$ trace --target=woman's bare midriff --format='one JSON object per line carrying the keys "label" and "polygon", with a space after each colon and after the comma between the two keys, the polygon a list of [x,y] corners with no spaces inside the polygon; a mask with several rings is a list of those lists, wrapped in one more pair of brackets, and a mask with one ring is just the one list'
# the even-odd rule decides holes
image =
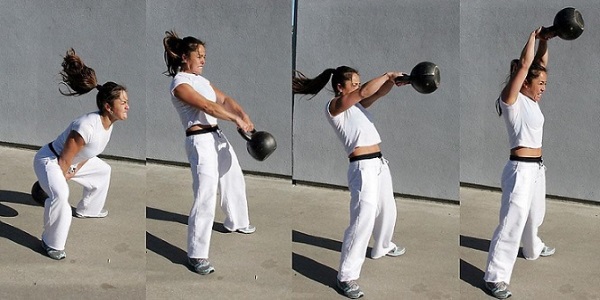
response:
{"label": "woman's bare midriff", "polygon": [[520,157],[541,157],[542,155],[542,148],[533,148],[521,147],[518,147],[511,149],[511,155],[517,156]]}
{"label": "woman's bare midriff", "polygon": [[349,158],[354,157],[360,155],[364,155],[373,153],[380,152],[380,149],[379,144],[375,144],[377,145],[366,146],[356,147],[352,153],[348,156]]}

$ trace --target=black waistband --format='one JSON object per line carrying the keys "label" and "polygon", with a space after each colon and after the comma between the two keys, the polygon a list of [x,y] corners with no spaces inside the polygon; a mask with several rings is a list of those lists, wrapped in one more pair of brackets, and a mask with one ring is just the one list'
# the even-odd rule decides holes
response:
{"label": "black waistband", "polygon": [[57,152],[53,146],[53,143],[51,142],[48,144],[49,148],[52,152],[57,158],[58,160],[60,157],[60,156]]}
{"label": "black waistband", "polygon": [[186,132],[186,136],[189,136],[201,134],[213,132],[217,131],[219,129],[218,126],[215,126],[213,127],[202,129],[197,130],[189,131]]}
{"label": "black waistband", "polygon": [[513,161],[528,162],[538,163],[542,163],[543,161],[542,157],[521,157],[513,155],[510,155],[509,160]]}
{"label": "black waistband", "polygon": [[380,152],[374,152],[376,153],[371,153],[367,154],[359,155],[349,158],[350,163],[351,162],[368,159],[376,158],[380,158],[382,157],[382,153]]}

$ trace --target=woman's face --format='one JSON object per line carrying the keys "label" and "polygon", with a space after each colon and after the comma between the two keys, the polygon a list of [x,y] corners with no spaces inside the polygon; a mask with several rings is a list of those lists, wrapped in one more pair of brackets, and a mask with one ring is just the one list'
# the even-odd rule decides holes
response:
{"label": "woman's face", "polygon": [[110,116],[115,120],[126,120],[128,116],[129,105],[128,102],[128,96],[126,92],[122,90],[119,98],[114,100],[112,106],[113,107],[109,107]]}
{"label": "woman's face", "polygon": [[345,80],[343,84],[338,84],[338,91],[340,95],[345,95],[350,93],[360,88],[361,84],[360,80],[360,76],[356,73],[352,73],[352,76],[350,80]]}
{"label": "woman's face", "polygon": [[540,72],[538,77],[531,80],[531,82],[524,82],[521,92],[536,102],[541,100],[542,95],[546,89],[547,81],[547,76],[546,72]]}
{"label": "woman's face", "polygon": [[196,51],[191,52],[187,55],[183,55],[183,69],[182,71],[198,75],[202,74],[204,66],[206,62],[206,54],[204,45],[199,45]]}

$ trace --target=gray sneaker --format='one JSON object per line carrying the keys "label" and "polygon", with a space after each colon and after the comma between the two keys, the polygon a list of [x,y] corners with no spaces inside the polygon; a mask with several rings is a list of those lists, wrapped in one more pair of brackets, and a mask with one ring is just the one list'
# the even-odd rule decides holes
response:
{"label": "gray sneaker", "polygon": [[555,248],[551,248],[551,247],[544,246],[540,254],[540,256],[545,257],[553,255],[555,252]]}
{"label": "gray sneaker", "polygon": [[212,266],[208,260],[209,259],[199,258],[188,258],[189,263],[193,268],[195,271],[201,275],[207,275],[215,271],[214,267]]}
{"label": "gray sneaker", "polygon": [[232,230],[228,228],[224,228],[228,231],[231,232],[237,232],[245,234],[251,234],[255,232],[256,231],[256,227],[252,225],[248,225],[247,227],[236,229],[238,230]]}
{"label": "gray sneaker", "polygon": [[108,213],[108,210],[104,209],[103,208],[99,214],[94,216],[90,215],[85,215],[81,214],[76,211],[75,210],[74,217],[79,218],[103,218],[107,217]]}
{"label": "gray sneaker", "polygon": [[363,296],[364,296],[364,294],[360,288],[356,281],[352,280],[343,282],[338,279],[336,279],[336,283],[338,288],[344,293],[344,295],[351,299],[357,299]]}
{"label": "gray sneaker", "polygon": [[394,257],[400,256],[404,254],[405,254],[406,250],[404,247],[400,247],[396,246],[386,254],[387,256]]}
{"label": "gray sneaker", "polygon": [[504,299],[508,298],[513,295],[512,294],[508,289],[508,285],[504,282],[487,282],[486,281],[485,286],[491,293],[493,297],[500,299]]}
{"label": "gray sneaker", "polygon": [[56,260],[60,260],[66,258],[66,254],[64,250],[57,250],[50,247],[42,240],[42,246],[43,248],[46,252],[49,257]]}

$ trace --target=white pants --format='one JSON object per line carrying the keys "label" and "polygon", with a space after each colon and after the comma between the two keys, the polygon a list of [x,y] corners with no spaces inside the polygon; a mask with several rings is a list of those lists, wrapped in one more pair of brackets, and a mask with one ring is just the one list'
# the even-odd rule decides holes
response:
{"label": "white pants", "polygon": [[373,235],[374,243],[371,256],[375,259],[382,257],[397,245],[391,242],[394,231],[397,213],[391,178],[387,160],[382,157],[351,162],[348,171],[348,184],[351,195],[350,208],[350,225],[345,231],[342,247],[339,271],[337,276],[340,281],[355,280],[359,278],[371,235]]}
{"label": "white pants", "polygon": [[542,163],[528,162],[508,161],[503,171],[501,184],[502,190],[502,199],[500,211],[499,224],[495,231],[490,244],[486,272],[483,279],[487,282],[502,282],[510,283],[512,271],[517,257],[520,244],[522,243],[524,257],[529,260],[534,260],[538,258],[545,245],[538,236],[538,227],[542,224],[545,213],[545,167]]}
{"label": "white pants", "polygon": [[[69,187],[56,158],[47,145],[39,150],[34,158],[33,167],[41,187],[50,197],[45,201],[44,216],[44,231],[41,239],[50,247],[59,250],[64,250],[72,218],[71,206],[68,201],[69,197]],[[74,175],[71,180],[83,186],[83,195],[77,206],[76,211],[83,215],[98,215],[104,206],[109,188],[111,169],[109,165],[97,157],[92,157]]]}
{"label": "white pants", "polygon": [[214,132],[190,136],[186,138],[185,146],[192,173],[193,183],[194,202],[189,215],[188,224],[188,258],[208,258],[210,241],[215,213],[218,188],[220,193],[220,206],[225,215],[224,227],[231,231],[249,226],[249,220],[244,177],[236,155],[227,139],[220,130]]}

